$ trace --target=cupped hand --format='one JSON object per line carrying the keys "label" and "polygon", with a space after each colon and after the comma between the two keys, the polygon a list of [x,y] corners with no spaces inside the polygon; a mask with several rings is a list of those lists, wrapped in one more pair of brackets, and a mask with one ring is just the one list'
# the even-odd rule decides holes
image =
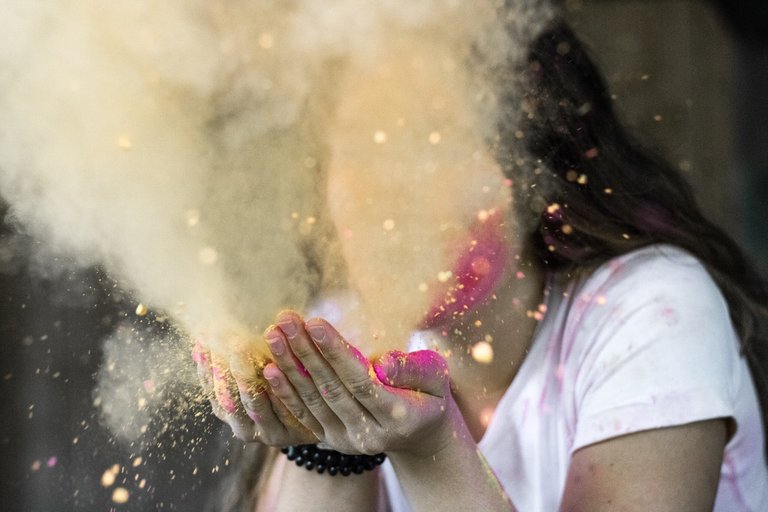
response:
{"label": "cupped hand", "polygon": [[388,352],[372,365],[359,350],[345,341],[327,321],[320,319],[303,320],[298,314],[289,311],[281,313],[265,335],[274,360],[263,369],[263,376],[268,384],[259,386],[256,367],[238,360],[230,361],[228,366],[205,352],[194,354],[202,381],[212,397],[213,412],[231,426],[235,434],[242,439],[277,446],[322,442],[326,446],[347,454],[371,454],[400,451],[427,456],[434,454],[451,441],[462,419],[450,393],[450,383],[446,362],[437,352],[427,350],[410,353]]}
{"label": "cupped hand", "polygon": [[198,343],[192,351],[192,358],[196,362],[198,375],[203,391],[210,402],[214,415],[229,425],[235,436],[246,442],[256,441],[272,446],[283,446],[318,442],[318,438],[298,421],[276,397],[263,385],[258,377],[258,367],[240,355],[227,360]]}
{"label": "cupped hand", "polygon": [[[438,353],[428,350],[409,353],[389,352],[373,364],[357,349],[345,341],[326,320],[312,319],[306,322],[295,312],[283,312],[265,334],[275,362],[267,365],[263,372],[270,391],[298,422],[324,444],[343,453],[356,454],[373,454],[384,452],[405,451],[427,455],[434,454],[450,441],[456,421],[462,421],[451,396],[447,364]],[[251,415],[250,405],[247,400],[242,403],[247,414]]]}

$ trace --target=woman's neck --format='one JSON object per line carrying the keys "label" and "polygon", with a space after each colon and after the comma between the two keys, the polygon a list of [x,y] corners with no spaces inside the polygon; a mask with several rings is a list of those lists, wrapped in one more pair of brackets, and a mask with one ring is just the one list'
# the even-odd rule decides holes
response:
{"label": "woman's neck", "polygon": [[517,373],[531,344],[539,320],[543,314],[544,270],[534,265],[523,265],[512,260],[500,285],[486,302],[467,312],[459,322],[441,332],[439,338],[440,347],[447,357],[451,376],[454,395],[475,437],[479,440],[496,406]]}

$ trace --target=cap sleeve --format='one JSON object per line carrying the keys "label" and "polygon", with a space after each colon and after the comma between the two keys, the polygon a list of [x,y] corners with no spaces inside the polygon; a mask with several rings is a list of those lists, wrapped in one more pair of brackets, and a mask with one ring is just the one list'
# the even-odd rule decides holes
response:
{"label": "cap sleeve", "polygon": [[574,389],[577,424],[571,451],[613,437],[643,430],[680,425],[715,418],[731,418],[735,415],[734,378],[739,362],[738,341],[730,321],[727,305],[708,273],[696,259],[680,250],[668,247],[647,249],[614,261],[605,268],[599,269],[575,294],[575,302],[583,305],[569,322],[578,368]]}

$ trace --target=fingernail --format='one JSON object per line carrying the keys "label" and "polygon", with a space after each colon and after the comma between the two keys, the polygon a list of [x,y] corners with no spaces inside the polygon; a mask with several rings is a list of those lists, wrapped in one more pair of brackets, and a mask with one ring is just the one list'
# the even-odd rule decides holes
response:
{"label": "fingernail", "polygon": [[313,325],[307,327],[308,332],[314,341],[321,343],[325,340],[326,334],[326,330],[324,326],[320,325]]}
{"label": "fingernail", "polygon": [[293,319],[286,319],[278,324],[287,337],[291,339],[295,337],[298,331],[298,329]]}
{"label": "fingernail", "polygon": [[265,378],[268,382],[273,388],[278,386],[280,382],[278,377],[274,373],[270,375],[268,374],[268,370],[265,370],[264,375]]}
{"label": "fingernail", "polygon": [[279,356],[283,354],[285,350],[285,346],[280,336],[276,334],[274,334],[266,338],[270,349],[275,356]]}

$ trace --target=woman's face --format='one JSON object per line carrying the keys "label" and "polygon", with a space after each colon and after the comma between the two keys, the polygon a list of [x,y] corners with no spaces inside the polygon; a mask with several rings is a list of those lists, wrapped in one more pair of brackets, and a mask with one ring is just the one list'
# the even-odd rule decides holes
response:
{"label": "woman's face", "polygon": [[[328,173],[328,194],[330,210],[340,238],[350,280],[368,307],[367,318],[387,337],[396,337],[386,348],[399,348],[404,335],[430,316],[436,319],[447,305],[455,307],[463,292],[474,284],[468,273],[498,278],[496,267],[499,256],[506,253],[504,232],[500,227],[510,201],[509,186],[480,136],[468,104],[461,68],[431,47],[401,51],[394,47],[375,66],[353,67],[344,79],[330,140],[332,157]],[[474,251],[482,257],[470,257]]]}

